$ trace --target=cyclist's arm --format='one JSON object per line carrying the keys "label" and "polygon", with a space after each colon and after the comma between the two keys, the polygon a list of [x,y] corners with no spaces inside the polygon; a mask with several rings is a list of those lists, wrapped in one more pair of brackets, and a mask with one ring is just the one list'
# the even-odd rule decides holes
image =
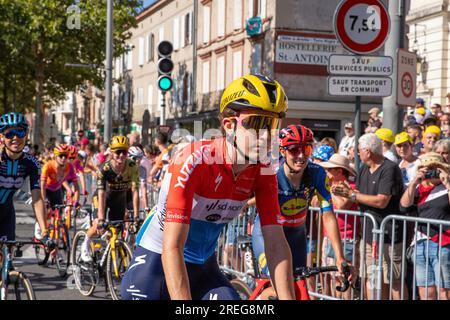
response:
{"label": "cyclist's arm", "polygon": [[73,199],[74,203],[77,203],[79,201],[80,197],[80,192],[78,182],[77,180],[73,180],[72,182],[74,187],[74,195]]}
{"label": "cyclist's arm", "polygon": [[325,211],[322,216],[323,220],[324,227],[327,232],[327,236],[330,240],[334,251],[336,254],[336,265],[339,266],[344,262],[344,257],[342,247],[340,234],[337,219],[333,211]]}
{"label": "cyclist's arm", "polygon": [[255,198],[258,211],[260,216],[261,228],[263,234],[266,256],[272,281],[280,299],[295,299],[293,283],[293,276],[292,257],[290,249],[285,237],[282,226],[277,221],[277,215],[281,212],[278,201],[278,188],[276,176],[273,174],[261,174],[255,182]]}
{"label": "cyclist's arm", "polygon": [[105,191],[103,190],[98,190],[98,211],[97,215],[99,220],[104,220],[105,218],[106,197]]}
{"label": "cyclist's arm", "polygon": [[86,194],[86,181],[84,172],[80,171],[79,173],[79,177],[81,186],[81,191],[83,195]]}
{"label": "cyclist's arm", "polygon": [[278,225],[266,225],[261,228],[264,239],[264,247],[272,281],[277,292],[278,298],[281,300],[295,300],[295,295],[293,285],[292,258],[291,251],[285,237],[282,226]]}
{"label": "cyclist's arm", "polygon": [[71,188],[70,187],[69,183],[66,181],[65,180],[62,184],[62,185],[65,189],[66,190],[66,194],[69,194],[67,195],[72,196],[73,193]]}
{"label": "cyclist's arm", "polygon": [[33,205],[36,218],[41,230],[42,235],[43,234],[45,233],[47,229],[46,224],[46,212],[44,202],[44,198],[42,198],[42,194],[39,189],[33,189],[35,190],[31,190],[32,202]]}
{"label": "cyclist's arm", "polygon": [[162,261],[167,287],[172,300],[192,300],[190,289],[188,275],[184,259],[184,245],[188,236],[189,228],[188,224],[173,222],[166,222],[164,228],[164,236],[162,256]]}
{"label": "cyclist's arm", "polygon": [[44,201],[45,201],[46,197],[46,181],[45,179],[41,179],[40,186],[41,196]]}

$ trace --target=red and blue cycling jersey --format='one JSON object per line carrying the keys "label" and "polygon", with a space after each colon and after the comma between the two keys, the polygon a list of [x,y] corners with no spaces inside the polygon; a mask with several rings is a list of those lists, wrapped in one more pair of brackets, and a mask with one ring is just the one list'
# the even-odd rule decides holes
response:
{"label": "red and blue cycling jersey", "polygon": [[301,187],[295,190],[286,176],[284,169],[284,161],[277,172],[278,184],[278,199],[281,210],[281,214],[278,217],[278,222],[286,227],[299,227],[305,223],[311,198],[317,194],[320,204],[321,212],[329,211],[333,211],[331,196],[329,189],[328,179],[325,170],[319,165],[309,162],[303,174]]}
{"label": "red and blue cycling jersey", "polygon": [[164,222],[173,222],[186,224],[190,226],[184,252],[185,261],[198,264],[202,264],[213,255],[217,244],[217,240],[223,227],[238,215],[249,198],[255,197],[262,225],[278,225],[277,216],[280,212],[277,194],[277,182],[276,175],[269,166],[262,164],[256,164],[250,165],[237,176],[234,176],[231,164],[226,156],[226,143],[225,138],[208,141],[200,141],[192,143],[178,152],[172,160],[161,186],[158,204],[155,213],[146,220],[137,237],[137,244],[145,249],[162,254],[162,248]]}

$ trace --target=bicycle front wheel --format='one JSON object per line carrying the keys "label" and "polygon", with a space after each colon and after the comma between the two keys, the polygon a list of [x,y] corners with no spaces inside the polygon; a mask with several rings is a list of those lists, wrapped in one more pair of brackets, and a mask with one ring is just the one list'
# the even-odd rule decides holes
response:
{"label": "bicycle front wheel", "polygon": [[9,277],[9,284],[7,289],[7,293],[6,300],[36,300],[35,294],[32,286],[30,281],[24,273],[16,271],[10,271],[8,275]]}
{"label": "bicycle front wheel", "polygon": [[55,255],[56,261],[56,265],[59,273],[61,277],[65,277],[67,275],[67,271],[70,259],[70,240],[68,230],[66,226],[62,224],[58,226],[58,238],[56,242],[56,257]]}
{"label": "bicycle front wheel", "polygon": [[75,281],[76,286],[80,293],[84,296],[90,296],[93,292],[97,284],[98,280],[98,275],[95,271],[95,265],[92,263],[88,263],[84,262],[81,258],[81,247],[87,236],[86,231],[78,231],[75,236],[73,242],[71,253],[71,261],[73,269],[73,274]]}
{"label": "bicycle front wheel", "polygon": [[129,266],[132,259],[132,251],[128,243],[121,240],[119,240],[114,250],[110,248],[107,255],[106,275],[107,285],[109,289],[111,296],[113,300],[120,300],[120,289],[121,281],[123,277],[128,266]]}

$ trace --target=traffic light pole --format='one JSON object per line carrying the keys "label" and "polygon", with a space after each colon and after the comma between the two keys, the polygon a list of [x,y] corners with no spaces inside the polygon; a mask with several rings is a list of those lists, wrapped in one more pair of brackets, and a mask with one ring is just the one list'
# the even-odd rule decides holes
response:
{"label": "traffic light pole", "polygon": [[104,130],[104,142],[108,142],[111,138],[112,126],[112,65],[113,43],[113,34],[112,36],[113,28],[113,0],[107,0],[107,28],[106,51],[106,88],[105,107]]}
{"label": "traffic light pole", "polygon": [[166,101],[165,96],[166,92],[164,91],[162,91],[161,111],[160,116],[160,125],[162,126],[166,124],[165,113],[166,104],[165,101]]}

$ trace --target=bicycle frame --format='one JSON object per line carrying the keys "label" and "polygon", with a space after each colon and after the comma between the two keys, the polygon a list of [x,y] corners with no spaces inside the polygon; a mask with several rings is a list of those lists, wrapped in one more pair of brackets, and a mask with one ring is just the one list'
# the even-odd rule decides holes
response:
{"label": "bicycle frame", "polygon": [[8,245],[2,245],[2,270],[1,274],[2,284],[0,291],[0,300],[6,300],[7,294],[7,290],[9,283],[9,273],[13,267],[11,256],[11,252]]}

